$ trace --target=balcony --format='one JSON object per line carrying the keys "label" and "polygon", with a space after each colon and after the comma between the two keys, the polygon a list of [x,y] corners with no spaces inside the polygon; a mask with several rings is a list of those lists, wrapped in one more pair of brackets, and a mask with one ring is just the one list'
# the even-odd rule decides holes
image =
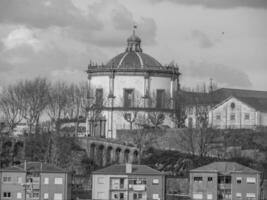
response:
{"label": "balcony", "polygon": [[146,185],[144,184],[136,184],[134,185],[129,185],[129,190],[136,191],[146,191]]}
{"label": "balcony", "polygon": [[231,184],[221,183],[222,184],[218,184],[218,189],[221,190],[219,189],[223,190],[227,189],[231,190]]}

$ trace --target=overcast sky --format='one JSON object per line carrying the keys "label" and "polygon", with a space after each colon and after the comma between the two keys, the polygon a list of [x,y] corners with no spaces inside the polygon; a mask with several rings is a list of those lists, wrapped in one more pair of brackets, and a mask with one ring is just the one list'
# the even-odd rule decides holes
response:
{"label": "overcast sky", "polygon": [[199,83],[206,82],[211,78],[221,87],[248,88],[248,89],[267,90],[267,0],[22,0],[0,0],[0,87],[20,79],[31,78],[38,76],[44,76],[54,80],[82,81],[87,79],[85,71],[90,60],[105,64],[112,57],[125,50],[127,37],[131,34],[133,25],[138,24],[137,34],[141,37],[143,51],[153,56],[162,64],[167,64],[173,61],[179,65],[182,76],[181,83],[183,87],[193,87]]}

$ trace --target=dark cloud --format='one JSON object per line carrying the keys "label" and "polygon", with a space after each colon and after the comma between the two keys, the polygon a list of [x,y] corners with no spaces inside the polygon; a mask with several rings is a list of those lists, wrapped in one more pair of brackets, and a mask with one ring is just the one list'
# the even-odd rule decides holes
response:
{"label": "dark cloud", "polygon": [[209,8],[220,9],[229,9],[233,8],[244,7],[260,9],[267,9],[267,1],[265,0],[149,0],[154,3],[165,2],[171,2],[184,5],[197,5]]}
{"label": "dark cloud", "polygon": [[34,27],[41,28],[46,28],[52,26],[66,27],[69,26],[82,28],[101,29],[104,25],[92,15],[85,16],[72,4],[71,0],[58,0],[54,1],[46,0],[0,0],[0,22],[5,23],[12,24],[22,24]]}
{"label": "dark cloud", "polygon": [[202,62],[204,63],[194,64],[194,63],[189,66],[183,67],[182,67],[181,71],[185,77],[187,76],[195,78],[209,80],[209,78],[213,78],[217,83],[224,85],[234,87],[232,86],[241,87],[249,87],[253,86],[248,76],[244,71],[231,67],[219,64],[214,64],[206,63]]}
{"label": "dark cloud", "polygon": [[214,46],[214,42],[204,33],[198,30],[193,30],[192,32],[192,36],[198,40],[199,44],[200,47],[203,48],[210,48]]}

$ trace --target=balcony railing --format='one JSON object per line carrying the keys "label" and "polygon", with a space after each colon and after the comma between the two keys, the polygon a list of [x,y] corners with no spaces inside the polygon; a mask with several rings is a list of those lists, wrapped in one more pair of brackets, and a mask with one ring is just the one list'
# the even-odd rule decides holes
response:
{"label": "balcony railing", "polygon": [[129,190],[138,191],[145,191],[146,189],[146,185],[144,184],[136,184],[138,185],[134,184],[136,185],[129,185]]}

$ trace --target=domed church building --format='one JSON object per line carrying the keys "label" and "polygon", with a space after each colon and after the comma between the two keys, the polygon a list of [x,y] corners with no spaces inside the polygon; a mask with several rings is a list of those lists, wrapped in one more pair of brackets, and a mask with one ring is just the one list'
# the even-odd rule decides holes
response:
{"label": "domed church building", "polygon": [[178,67],[173,65],[169,66],[164,66],[153,57],[143,52],[141,45],[141,40],[136,34],[134,29],[132,34],[127,40],[127,46],[125,51],[114,57],[104,65],[99,65],[90,63],[87,70],[88,78],[88,100],[87,135],[109,138],[116,138],[116,131],[120,129],[135,129],[143,127],[174,127],[171,117],[174,105],[173,98],[176,91],[179,90],[179,71]]}

